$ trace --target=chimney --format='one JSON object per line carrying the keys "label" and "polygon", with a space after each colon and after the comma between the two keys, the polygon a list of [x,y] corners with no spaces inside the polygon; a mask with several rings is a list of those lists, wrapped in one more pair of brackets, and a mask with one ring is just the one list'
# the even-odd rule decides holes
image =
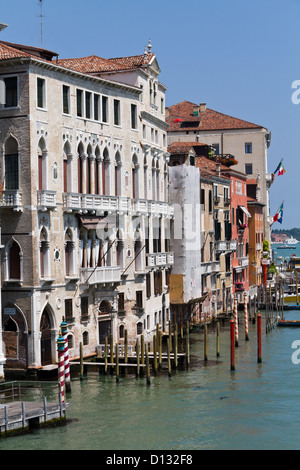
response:
{"label": "chimney", "polygon": [[198,105],[194,105],[193,108],[193,116],[199,116],[199,107]]}
{"label": "chimney", "polygon": [[221,174],[221,167],[220,163],[217,162],[216,165],[216,172],[217,176],[220,176]]}
{"label": "chimney", "polygon": [[199,106],[199,111],[202,112],[206,112],[206,103],[200,103]]}

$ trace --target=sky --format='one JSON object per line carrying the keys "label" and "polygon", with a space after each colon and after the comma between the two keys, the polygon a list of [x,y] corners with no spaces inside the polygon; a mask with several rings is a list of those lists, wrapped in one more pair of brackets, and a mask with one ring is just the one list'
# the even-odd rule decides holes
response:
{"label": "sky", "polygon": [[300,226],[300,200],[297,196],[298,188],[300,193],[300,89],[300,0],[153,0],[149,1],[141,0],[42,0],[42,35],[41,30],[41,0],[0,0],[0,22],[9,25],[0,35],[1,40],[45,48],[57,52],[60,58],[80,57],[94,54],[106,58],[142,54],[150,39],[161,70],[160,81],[167,87],[166,98],[167,107],[185,99],[197,103],[206,102],[208,107],[223,113],[264,126],[272,133],[271,145],[268,151],[268,172],[273,173],[282,158],[286,174],[276,177],[270,191],[270,216],[274,215],[284,200],[283,224],[274,223],[272,229],[286,229]]}

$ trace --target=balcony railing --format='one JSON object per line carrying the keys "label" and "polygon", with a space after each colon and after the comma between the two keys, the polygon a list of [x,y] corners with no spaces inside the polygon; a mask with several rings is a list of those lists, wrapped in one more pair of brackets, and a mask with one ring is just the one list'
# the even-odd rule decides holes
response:
{"label": "balcony railing", "polygon": [[106,266],[108,267],[86,268],[81,268],[80,270],[81,278],[81,282],[91,285],[95,284],[99,284],[112,283],[120,282],[121,278],[121,268],[117,266],[118,267]]}
{"label": "balcony railing", "polygon": [[22,198],[22,193],[18,190],[4,190],[2,196],[0,206],[2,208],[8,208],[12,209],[16,211],[23,211]]}
{"label": "balcony railing", "polygon": [[127,212],[131,209],[130,198],[114,196],[96,195],[73,193],[63,193],[63,206],[66,211],[79,211],[88,212],[86,211],[114,212],[118,211]]}
{"label": "balcony railing", "polygon": [[90,211],[111,212],[117,212],[117,211],[126,213],[132,211],[136,214],[146,214],[159,216],[174,217],[174,206],[162,201],[149,201],[145,199],[132,199],[128,197],[116,196],[97,195],[74,193],[69,192],[67,193],[63,193],[63,206],[65,211],[81,211],[86,212]]}
{"label": "balcony railing", "polygon": [[54,209],[57,207],[56,202],[56,191],[44,190],[39,190],[37,193],[37,205],[39,210],[41,210],[45,211],[48,209]]}
{"label": "balcony railing", "polygon": [[237,249],[237,242],[232,240],[228,241],[224,240],[226,241],[218,241],[215,243],[215,247],[216,251],[236,251]]}
{"label": "balcony railing", "polygon": [[249,263],[249,261],[248,257],[242,257],[244,258],[239,258],[239,266],[246,267],[248,267]]}
{"label": "balcony railing", "polygon": [[172,265],[174,264],[174,253],[172,252],[168,252],[166,253],[158,253],[146,254],[146,266],[149,267]]}
{"label": "balcony railing", "polygon": [[213,261],[209,262],[201,263],[201,273],[202,275],[206,275],[216,273],[220,271],[220,262]]}
{"label": "balcony railing", "polygon": [[174,207],[166,202],[154,201],[148,201],[148,209],[149,215],[163,215],[171,217],[174,215]]}

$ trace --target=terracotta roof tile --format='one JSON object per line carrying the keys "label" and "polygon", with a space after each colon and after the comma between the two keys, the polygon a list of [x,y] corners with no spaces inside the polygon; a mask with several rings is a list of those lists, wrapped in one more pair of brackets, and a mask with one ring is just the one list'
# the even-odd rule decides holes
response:
{"label": "terracotta roof tile", "polygon": [[208,145],[204,143],[196,142],[174,142],[168,146],[168,152],[172,154],[177,153],[184,153],[188,152],[191,148],[198,147],[203,147],[201,146],[207,147]]}
{"label": "terracotta roof tile", "polygon": [[232,129],[239,129],[260,128],[264,127],[259,125],[230,116],[208,108],[205,109],[205,111],[199,112],[199,116],[194,116],[193,111],[196,104],[188,101],[183,101],[168,108],[169,114],[168,118],[166,119],[169,124],[169,131],[171,132],[183,130],[185,131],[190,130],[209,130]]}
{"label": "terracotta roof tile", "polygon": [[30,57],[32,56],[28,53],[23,52],[20,50],[8,45],[1,42],[0,43],[0,60],[2,60],[23,57]]}
{"label": "terracotta roof tile", "polygon": [[[197,166],[200,170],[200,174],[203,176],[216,176],[217,174],[216,166],[217,164],[215,161],[203,156],[199,157],[196,157],[195,162],[195,166]],[[223,170],[229,170],[227,169],[229,168],[224,165],[220,164],[220,169]],[[230,178],[222,174],[221,177],[230,181]]]}
{"label": "terracotta roof tile", "polygon": [[110,72],[126,70],[131,70],[135,68],[139,68],[145,65],[150,63],[155,54],[149,53],[145,56],[144,54],[135,56],[105,59],[95,55],[84,57],[72,59],[61,59],[57,61],[58,65],[74,70],[84,73],[91,74],[95,74],[103,72]]}

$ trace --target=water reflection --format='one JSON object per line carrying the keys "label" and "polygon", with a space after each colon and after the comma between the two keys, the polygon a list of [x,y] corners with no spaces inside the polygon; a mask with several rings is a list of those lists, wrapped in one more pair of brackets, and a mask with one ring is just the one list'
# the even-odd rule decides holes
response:
{"label": "water reflection", "polygon": [[[84,449],[107,450],[154,449],[181,450],[198,449],[300,449],[299,434],[300,413],[298,405],[300,397],[300,367],[291,363],[291,343],[300,337],[300,330],[276,328],[267,334],[263,331],[262,348],[262,364],[257,364],[256,325],[249,325],[250,342],[244,341],[241,322],[239,333],[239,346],[236,350],[236,371],[230,371],[229,335],[228,324],[221,327],[220,347],[221,355],[216,359],[216,338],[214,328],[209,328],[208,345],[208,363],[204,363],[203,330],[192,334],[190,371],[178,371],[169,378],[167,373],[151,378],[151,385],[147,387],[145,378],[121,377],[117,384],[114,376],[106,376],[90,373],[82,382],[78,378],[72,381],[72,391],[68,398],[70,405],[67,417],[72,421],[65,427],[39,430],[30,435],[0,440],[0,449]],[[290,314],[299,317],[300,310]]]}

